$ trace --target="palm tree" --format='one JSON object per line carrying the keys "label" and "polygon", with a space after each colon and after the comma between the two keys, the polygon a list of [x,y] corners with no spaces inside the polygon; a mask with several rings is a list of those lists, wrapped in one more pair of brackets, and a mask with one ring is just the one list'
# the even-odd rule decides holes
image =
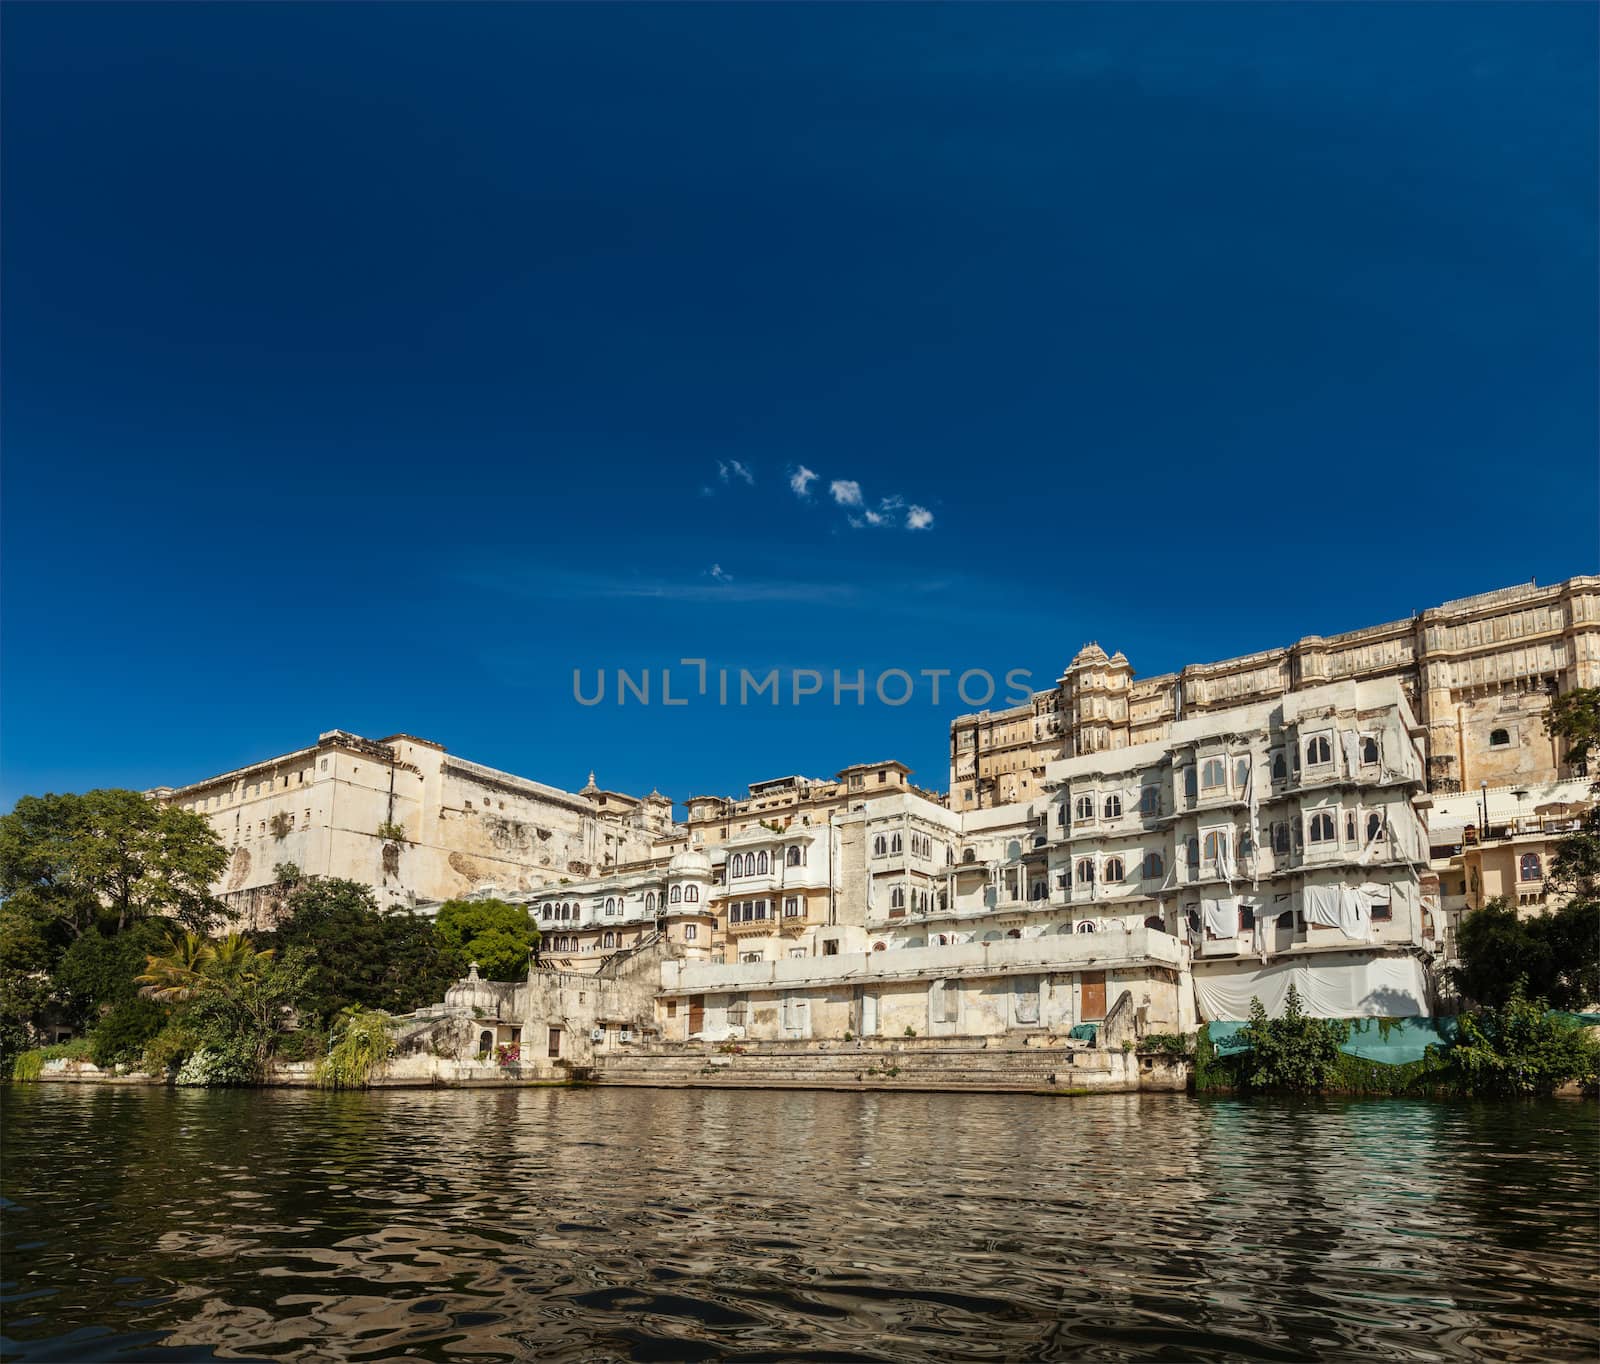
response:
{"label": "palm tree", "polygon": [[192,999],[203,987],[207,968],[215,955],[215,950],[208,940],[195,932],[187,930],[169,937],[161,952],[147,956],[145,972],[135,978],[141,994],[164,1003],[175,1003]]}

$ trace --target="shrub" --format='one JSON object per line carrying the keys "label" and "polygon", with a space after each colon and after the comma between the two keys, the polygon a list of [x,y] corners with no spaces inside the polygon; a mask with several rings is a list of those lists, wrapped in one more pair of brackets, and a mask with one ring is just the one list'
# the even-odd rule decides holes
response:
{"label": "shrub", "polygon": [[323,1057],[327,1049],[327,1035],[315,1028],[302,1028],[286,1034],[279,1042],[276,1055],[281,1060],[291,1062],[315,1061]]}
{"label": "shrub", "polygon": [[370,1085],[373,1072],[393,1055],[396,1046],[392,1033],[393,1020],[383,1011],[350,1011],[342,1017],[327,1055],[319,1060],[315,1074],[315,1084],[324,1089],[361,1089]]}
{"label": "shrub", "polygon": [[1572,1021],[1546,1013],[1544,1001],[1528,999],[1524,981],[1518,980],[1504,1006],[1459,1017],[1457,1041],[1443,1057],[1442,1076],[1452,1089],[1478,1097],[1544,1097],[1573,1080],[1591,1088],[1600,1076],[1600,1045]]}
{"label": "shrub", "polygon": [[201,1048],[189,1056],[178,1069],[175,1081],[178,1086],[221,1087],[248,1084],[255,1078],[251,1058],[242,1051]]}
{"label": "shrub", "polygon": [[1261,1090],[1279,1090],[1297,1093],[1318,1093],[1330,1085],[1338,1070],[1340,1054],[1339,1048],[1347,1033],[1342,1023],[1305,1016],[1297,989],[1291,984],[1286,996],[1282,1018],[1269,1019],[1259,999],[1252,998],[1250,1018],[1238,1036],[1251,1050],[1250,1060],[1239,1072],[1246,1087]]}
{"label": "shrub", "polygon": [[1147,1035],[1138,1041],[1137,1050],[1142,1055],[1157,1055],[1173,1058],[1184,1058],[1191,1055],[1189,1040],[1181,1034],[1171,1034],[1157,1033]]}
{"label": "shrub", "polygon": [[141,1058],[148,1043],[161,1032],[166,1023],[169,1010],[154,1000],[136,996],[116,1005],[98,1021],[90,1035],[93,1062],[99,1067],[108,1068],[123,1063],[133,1063]]}
{"label": "shrub", "polygon": [[50,1061],[61,1059],[76,1061],[88,1061],[92,1059],[91,1043],[88,1038],[78,1038],[24,1052],[16,1057],[13,1069],[13,1079],[20,1081],[35,1081],[39,1079],[45,1064]]}
{"label": "shrub", "polygon": [[178,1021],[171,1021],[146,1044],[141,1062],[141,1069],[152,1075],[160,1075],[179,1068],[198,1047],[198,1040],[192,1030]]}

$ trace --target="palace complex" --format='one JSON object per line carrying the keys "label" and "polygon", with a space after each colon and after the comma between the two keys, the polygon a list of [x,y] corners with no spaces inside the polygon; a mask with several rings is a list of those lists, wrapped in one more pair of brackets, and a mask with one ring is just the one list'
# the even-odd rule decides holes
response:
{"label": "palace complex", "polygon": [[1199,1022],[1243,1019],[1255,997],[1277,1012],[1291,984],[1317,1016],[1411,1018],[1431,1016],[1459,914],[1503,894],[1532,909],[1546,904],[1549,853],[1586,806],[1589,786],[1542,724],[1552,693],[1600,683],[1600,577],[1578,577],[1554,587],[1521,586],[1445,604],[1399,622],[1136,682],[1127,660],[1089,645],[1031,705],[955,720],[949,797],[914,785],[908,767],[889,760],[854,765],[829,778],[790,776],[755,783],[745,797],[691,796],[680,823],[667,797],[554,788],[456,758],[434,743],[400,734],[376,742],[334,730],[301,751],[155,796],[207,816],[233,852],[219,891],[242,924],[270,924],[284,868],[371,883],[388,906],[430,914],[447,898],[492,896],[527,905],[543,937],[525,983],[464,979],[429,1017],[456,1022],[480,1056],[516,1043],[526,1061],[571,1066],[637,1048],[817,1043],[903,1037],[1015,1046],[1193,1031]]}

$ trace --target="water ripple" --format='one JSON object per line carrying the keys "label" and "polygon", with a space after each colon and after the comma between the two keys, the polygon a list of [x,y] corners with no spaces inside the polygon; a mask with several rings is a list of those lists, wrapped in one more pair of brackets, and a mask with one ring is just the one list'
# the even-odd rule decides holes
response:
{"label": "water ripple", "polygon": [[1110,1095],[1067,1101],[1021,1096],[556,1090],[343,1095],[27,1087],[4,1095],[4,1360],[496,1361],[501,1360],[1309,1360],[1362,1355],[1409,1361],[1593,1359],[1600,1351],[1596,1168],[1600,1131],[1592,1105],[1477,1106],[1402,1102],[1251,1103]]}

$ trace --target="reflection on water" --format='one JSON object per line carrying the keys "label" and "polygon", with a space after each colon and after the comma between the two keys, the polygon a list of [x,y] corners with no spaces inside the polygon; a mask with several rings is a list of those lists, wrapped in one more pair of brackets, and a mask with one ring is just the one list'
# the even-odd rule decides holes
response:
{"label": "reflection on water", "polygon": [[1129,1095],[1064,1100],[1022,1096],[615,1090],[427,1091],[365,1095],[86,1089],[35,1084],[4,1093],[5,1360],[772,1359],[1315,1359],[1363,1353],[1404,1360],[1595,1358],[1599,1125],[1587,1103],[1479,1107],[1393,1101],[1278,1104]]}

